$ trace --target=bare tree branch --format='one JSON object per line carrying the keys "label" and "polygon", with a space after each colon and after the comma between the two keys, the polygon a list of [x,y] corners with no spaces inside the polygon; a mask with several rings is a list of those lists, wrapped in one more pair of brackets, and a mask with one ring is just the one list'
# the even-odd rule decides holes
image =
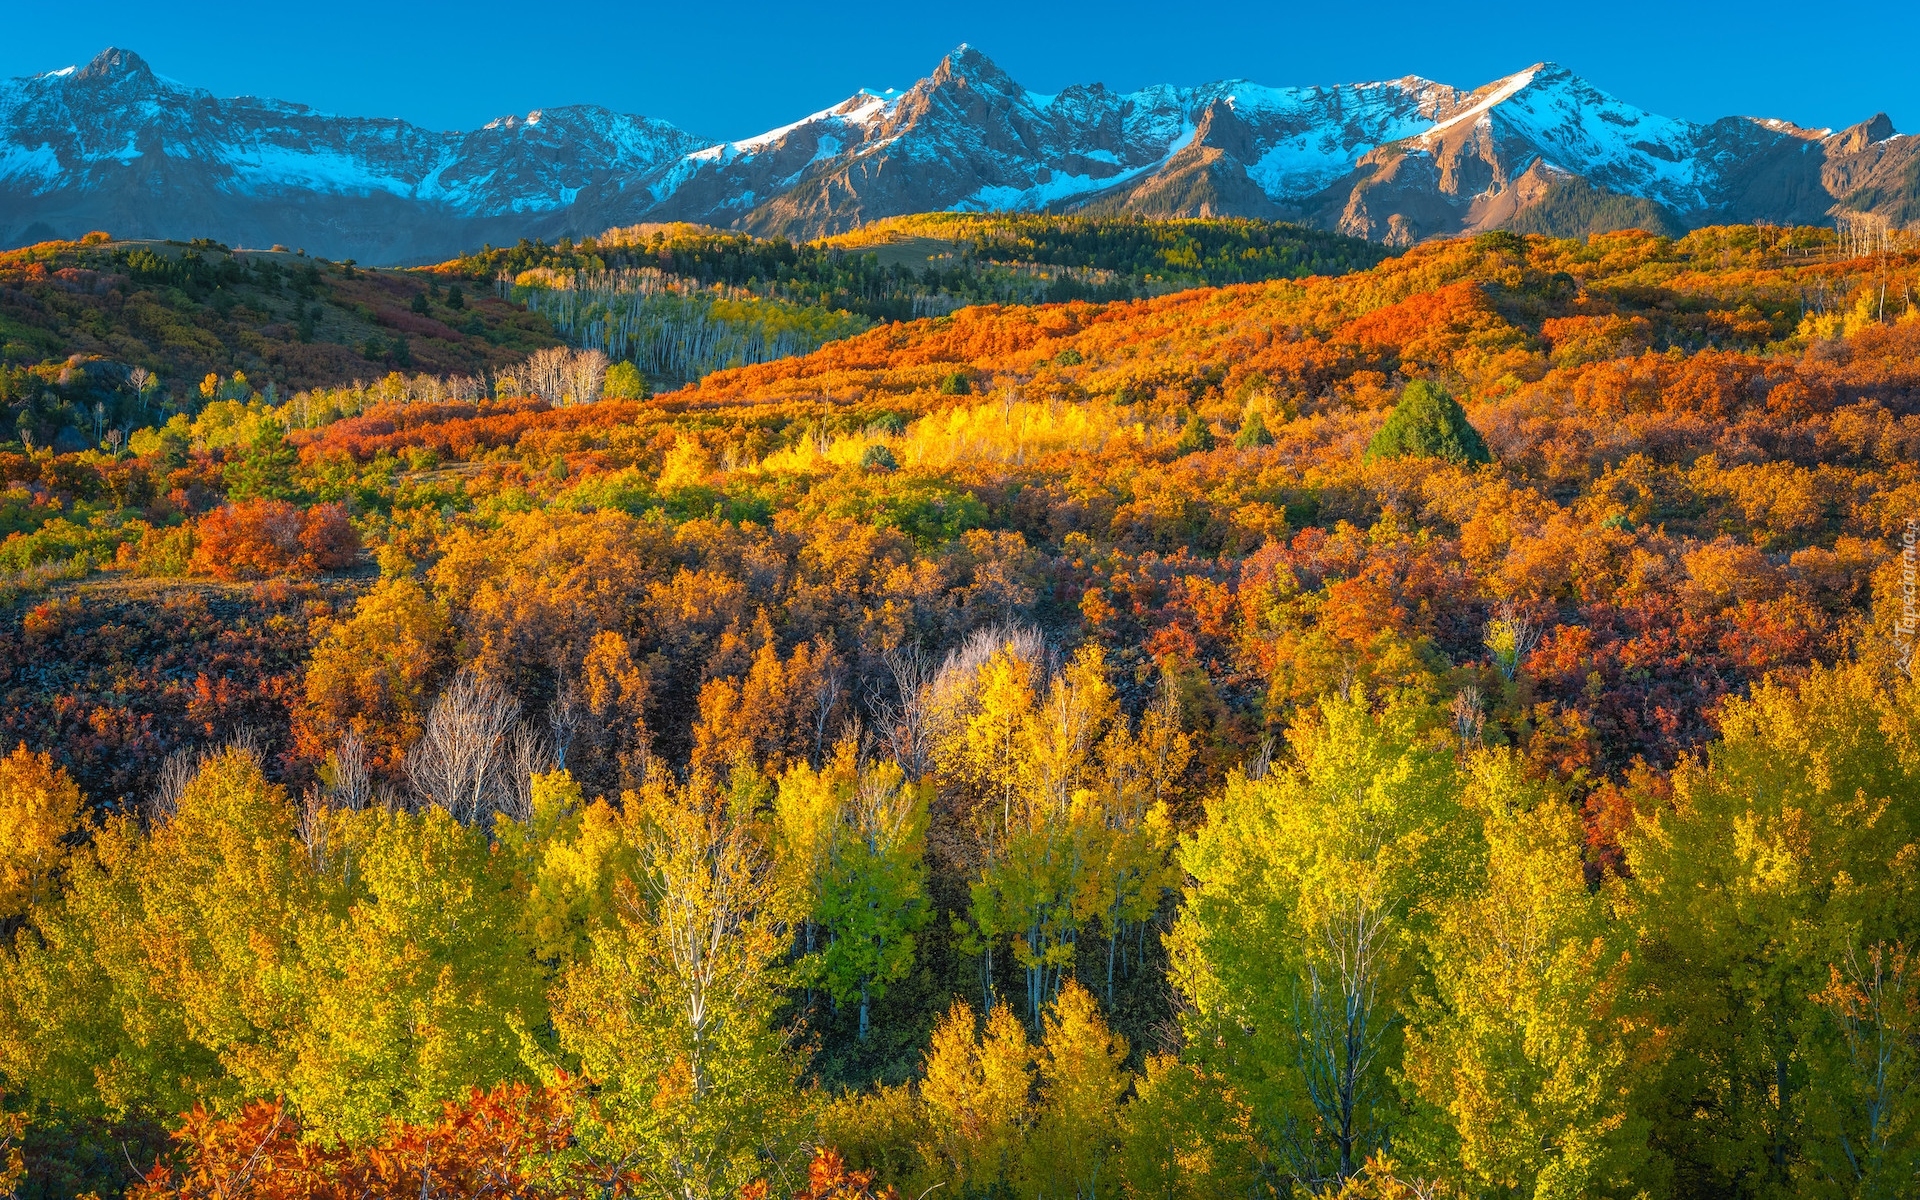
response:
{"label": "bare tree branch", "polygon": [[555,769],[564,769],[568,750],[580,727],[582,717],[576,686],[571,678],[564,678],[561,683],[554,698],[547,711],[547,723],[551,732]]}
{"label": "bare tree branch", "polygon": [[555,769],[554,757],[546,740],[529,724],[521,723],[513,730],[503,765],[503,777],[496,802],[497,810],[507,817],[523,823],[530,820],[533,814],[532,795],[532,777]]}
{"label": "bare tree branch", "polygon": [[343,735],[332,757],[329,796],[334,805],[348,811],[359,812],[372,798],[372,783],[368,767],[365,743],[356,730],[349,729]]}
{"label": "bare tree branch", "polygon": [[519,716],[519,704],[497,684],[468,669],[461,671],[437,700],[429,714],[426,731],[405,762],[409,779],[423,799],[446,810],[463,823],[475,824],[485,819],[495,807],[502,772],[509,752],[508,740]]}

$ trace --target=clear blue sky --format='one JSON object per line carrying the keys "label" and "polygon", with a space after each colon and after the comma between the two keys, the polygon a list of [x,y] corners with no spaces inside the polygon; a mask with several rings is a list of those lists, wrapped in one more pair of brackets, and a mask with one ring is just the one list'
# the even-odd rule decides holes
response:
{"label": "clear blue sky", "polygon": [[134,49],[162,73],[221,95],[264,94],[343,114],[397,116],[437,129],[471,128],[499,115],[574,102],[654,115],[715,139],[746,136],[836,102],[861,87],[904,87],[925,74],[957,43],[970,41],[1034,91],[1095,80],[1117,88],[1241,77],[1276,85],[1342,82],[1416,74],[1470,88],[1544,58],[1559,61],[1620,98],[1665,115],[1702,120],[1742,113],[1838,127],[1886,110],[1900,130],[1920,133],[1920,1],[1813,7],[1772,2],[1689,4],[1686,0],[1536,3],[1259,3],[1107,2],[765,3],[719,0],[639,4],[326,0],[185,4],[153,0],[96,0],[83,4],[11,4],[0,43],[0,78],[80,64],[109,44]]}

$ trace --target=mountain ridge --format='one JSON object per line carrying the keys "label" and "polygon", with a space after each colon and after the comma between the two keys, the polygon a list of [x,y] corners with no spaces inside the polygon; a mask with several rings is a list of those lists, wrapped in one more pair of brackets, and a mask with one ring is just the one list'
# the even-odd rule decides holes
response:
{"label": "mountain ridge", "polygon": [[156,73],[136,52],[110,47],[85,66],[0,82],[0,246],[106,228],[120,236],[211,236],[243,244],[299,244],[331,257],[395,263],[430,261],[485,242],[585,234],[638,222],[686,221],[760,234],[816,237],[913,211],[1010,209],[1285,219],[1395,245],[1527,220],[1552,224],[1555,189],[1569,179],[1638,202],[1629,209],[1679,229],[1740,220],[1823,224],[1855,211],[1901,226],[1920,219],[1920,141],[1898,133],[1883,113],[1836,132],[1773,118],[1729,117],[1705,124],[1662,117],[1619,100],[1561,66],[1545,61],[1468,91],[1415,76],[1365,83],[1282,88],[1238,80],[1117,92],[1097,83],[1032,93],[976,48],[963,44],[907,90],[865,91],[757,136],[715,143],[657,119],[577,104],[500,117],[473,131],[433,132],[396,118],[336,117],[287,100],[219,97]]}

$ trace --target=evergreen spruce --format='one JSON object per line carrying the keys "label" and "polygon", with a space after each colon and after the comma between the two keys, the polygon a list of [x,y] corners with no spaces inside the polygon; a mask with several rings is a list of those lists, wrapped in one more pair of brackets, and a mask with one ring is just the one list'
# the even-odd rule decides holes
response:
{"label": "evergreen spruce", "polygon": [[1442,458],[1456,463],[1479,464],[1492,462],[1492,456],[1478,432],[1473,428],[1461,406],[1444,387],[1418,379],[1408,385],[1387,420],[1369,444],[1365,456],[1368,461],[1384,458],[1405,457]]}
{"label": "evergreen spruce", "polygon": [[1209,451],[1215,448],[1215,438],[1209,425],[1199,413],[1195,412],[1190,417],[1176,445],[1177,454],[1182,456],[1196,452]]}
{"label": "evergreen spruce", "polygon": [[1249,413],[1235,437],[1233,443],[1236,449],[1249,449],[1271,445],[1275,441],[1258,410]]}

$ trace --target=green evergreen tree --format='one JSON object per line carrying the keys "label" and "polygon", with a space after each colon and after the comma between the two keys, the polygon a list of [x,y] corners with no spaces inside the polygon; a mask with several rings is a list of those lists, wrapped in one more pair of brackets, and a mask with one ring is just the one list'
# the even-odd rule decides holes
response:
{"label": "green evergreen tree", "polygon": [[275,421],[263,417],[251,443],[241,457],[226,464],[223,474],[229,500],[238,501],[259,497],[288,499],[297,493],[292,473],[299,462],[298,452],[285,441],[283,428]]}
{"label": "green evergreen tree", "polygon": [[1275,442],[1259,411],[1253,411],[1247,416],[1232,443],[1238,449],[1248,449],[1271,445]]}
{"label": "green evergreen tree", "polygon": [[1460,404],[1442,387],[1421,379],[1409,384],[1383,426],[1369,444],[1365,456],[1368,461],[1384,458],[1405,457],[1442,458],[1455,463],[1491,463],[1492,457],[1479,433],[1473,428]]}
{"label": "green evergreen tree", "polygon": [[1177,454],[1182,456],[1196,452],[1209,451],[1215,448],[1216,441],[1208,422],[1196,411],[1190,417],[1176,445]]}

